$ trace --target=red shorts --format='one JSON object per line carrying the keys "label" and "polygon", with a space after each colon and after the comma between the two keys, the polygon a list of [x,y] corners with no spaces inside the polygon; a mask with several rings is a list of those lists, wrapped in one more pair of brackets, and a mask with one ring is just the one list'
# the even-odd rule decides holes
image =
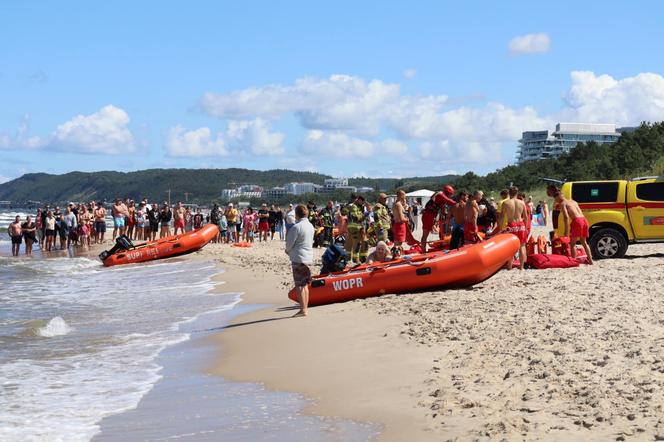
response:
{"label": "red shorts", "polygon": [[583,217],[577,217],[571,221],[570,228],[570,238],[589,238],[589,226],[587,220]]}
{"label": "red shorts", "polygon": [[262,222],[264,221],[260,222],[259,223],[258,228],[259,232],[266,232],[270,230],[269,222],[266,221]]}
{"label": "red shorts", "polygon": [[395,242],[401,243],[405,242],[406,238],[407,228],[407,223],[403,222],[405,223],[393,223],[391,227],[392,228],[393,238]]}
{"label": "red shorts", "polygon": [[478,242],[478,231],[477,226],[472,223],[469,223],[465,222],[463,226],[464,234],[464,239],[465,243],[474,243]]}
{"label": "red shorts", "polygon": [[179,219],[174,221],[174,228],[179,228],[184,229],[185,225],[185,220],[183,219]]}
{"label": "red shorts", "polygon": [[526,227],[523,221],[513,222],[509,222],[505,231],[507,233],[511,233],[515,235],[519,240],[521,245],[526,244],[528,236],[528,231],[527,233]]}
{"label": "red shorts", "polygon": [[423,211],[422,216],[422,222],[423,230],[430,231],[428,232],[432,231],[435,223],[436,214],[428,211]]}

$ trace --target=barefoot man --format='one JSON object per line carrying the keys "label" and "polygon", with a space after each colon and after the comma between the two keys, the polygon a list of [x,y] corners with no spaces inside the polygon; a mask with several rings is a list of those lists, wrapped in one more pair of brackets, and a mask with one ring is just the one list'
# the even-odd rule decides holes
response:
{"label": "barefoot man", "polygon": [[[525,203],[517,198],[518,192],[518,187],[511,187],[508,192],[509,199],[503,201],[501,210],[494,233],[500,230],[501,225],[506,224],[504,232],[514,234],[519,239],[520,243],[519,253],[520,269],[523,270],[526,258],[526,243],[527,239],[526,222],[528,222],[526,207]],[[507,264],[508,271],[512,269],[512,257]]]}
{"label": "barefoot man", "polygon": [[173,211],[174,229],[174,235],[177,235],[179,230],[183,234],[185,230],[185,210],[182,206],[182,202],[178,201]]}
{"label": "barefoot man", "polygon": [[128,216],[128,210],[122,200],[118,198],[112,208],[112,214],[114,222],[113,239],[115,239],[118,235],[124,235],[126,227],[125,224],[125,217]]}
{"label": "barefoot man", "polygon": [[426,253],[428,235],[433,229],[436,219],[441,211],[444,209],[445,205],[454,206],[457,202],[450,198],[454,195],[454,190],[452,186],[448,185],[444,185],[442,191],[434,194],[426,204],[422,213],[422,225],[423,231],[421,241],[421,247],[422,253]]}
{"label": "barefoot man", "polygon": [[19,254],[20,246],[22,242],[22,237],[21,219],[19,215],[16,215],[14,222],[11,223],[8,228],[8,233],[11,238],[12,250],[12,256],[18,256]]}
{"label": "barefoot man", "polygon": [[451,229],[450,250],[457,249],[464,245],[464,231],[463,229],[465,208],[468,201],[468,193],[462,190],[458,195],[456,204],[449,212],[447,223],[448,229]]}
{"label": "barefoot man", "polygon": [[483,198],[483,191],[476,191],[473,196],[464,207],[464,220],[463,229],[464,243],[469,244],[473,244],[481,241],[481,240],[478,234],[478,226],[477,221],[480,211],[478,202]]}
{"label": "barefoot man", "polygon": [[93,210],[94,223],[95,237],[95,244],[101,244],[104,242],[104,238],[106,229],[106,224],[105,220],[106,214],[106,210],[101,202]]}
{"label": "barefoot man", "polygon": [[408,228],[408,222],[405,211],[406,201],[406,193],[402,190],[397,191],[397,198],[395,203],[393,204],[392,213],[393,218],[391,226],[394,242],[394,249],[400,256],[401,252],[402,243],[405,242]]}
{"label": "barefoot man", "polygon": [[572,258],[576,258],[576,243],[580,241],[586,253],[588,264],[593,264],[591,251],[587,242],[589,235],[589,225],[580,208],[577,202],[571,199],[566,199],[560,191],[556,191],[554,194],[555,201],[559,207],[563,215],[564,225],[564,236],[570,236],[571,254]]}
{"label": "barefoot man", "polygon": [[288,254],[291,261],[293,277],[298,301],[300,305],[300,311],[293,317],[306,316],[309,299],[309,290],[308,285],[311,281],[311,272],[309,267],[313,262],[313,251],[314,229],[313,225],[308,221],[308,208],[300,203],[295,209],[296,222],[290,229],[286,237],[286,245],[285,252]]}

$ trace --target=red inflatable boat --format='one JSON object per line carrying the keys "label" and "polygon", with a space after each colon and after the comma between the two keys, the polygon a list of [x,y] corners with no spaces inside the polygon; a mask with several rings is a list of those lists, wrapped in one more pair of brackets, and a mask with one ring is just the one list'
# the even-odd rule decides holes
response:
{"label": "red inflatable boat", "polygon": [[[438,289],[472,286],[489,278],[499,271],[518,251],[520,244],[518,238],[511,234],[501,234],[477,244],[471,245],[453,251],[438,251],[403,257],[397,260],[378,264],[363,265],[341,272],[315,277],[309,285],[310,293],[309,305],[314,306],[386,294],[396,294]],[[288,295],[291,300],[298,301],[294,288]]]}
{"label": "red inflatable boat", "polygon": [[[130,242],[125,241],[122,247],[116,246],[110,251],[101,253],[100,258],[105,266],[109,266],[136,263],[166,258],[190,253],[200,249],[208,243],[218,235],[219,231],[217,226],[213,224],[208,224],[199,229],[177,235],[170,236],[165,238],[140,244],[135,246]],[[118,245],[122,242],[118,240]]]}

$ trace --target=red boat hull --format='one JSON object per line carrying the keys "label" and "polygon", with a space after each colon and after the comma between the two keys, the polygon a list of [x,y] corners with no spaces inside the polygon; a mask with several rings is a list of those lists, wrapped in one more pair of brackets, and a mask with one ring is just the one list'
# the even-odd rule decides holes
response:
{"label": "red boat hull", "polygon": [[155,241],[148,242],[133,249],[120,251],[110,256],[103,261],[104,266],[110,266],[137,263],[172,257],[193,252],[202,248],[219,234],[218,226],[212,224],[208,224],[203,227],[193,231],[171,236]]}
{"label": "red boat hull", "polygon": [[[413,256],[386,263],[359,266],[351,270],[313,278],[309,286],[309,305],[314,306],[386,294],[394,294],[414,292],[426,290],[465,287],[479,283],[491,277],[503,267],[518,251],[520,245],[517,237],[511,234],[500,234],[479,244],[471,245],[452,251],[437,251]],[[290,299],[298,301],[294,288],[289,294]]]}

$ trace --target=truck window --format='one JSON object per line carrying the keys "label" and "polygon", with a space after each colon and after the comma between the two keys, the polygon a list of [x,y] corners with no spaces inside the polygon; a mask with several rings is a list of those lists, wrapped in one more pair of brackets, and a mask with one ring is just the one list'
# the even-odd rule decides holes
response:
{"label": "truck window", "polygon": [[648,201],[664,201],[664,182],[654,182],[650,183],[637,184],[636,191],[636,195],[638,199]]}
{"label": "truck window", "polygon": [[612,202],[616,202],[619,186],[619,182],[600,182],[596,183],[572,183],[572,199],[579,203]]}

